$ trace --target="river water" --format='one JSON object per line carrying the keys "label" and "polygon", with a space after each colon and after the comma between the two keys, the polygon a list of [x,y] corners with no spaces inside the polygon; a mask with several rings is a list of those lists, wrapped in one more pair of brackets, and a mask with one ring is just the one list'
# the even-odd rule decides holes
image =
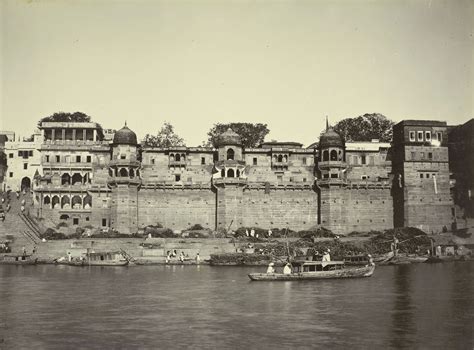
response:
{"label": "river water", "polygon": [[46,265],[30,266],[0,266],[0,349],[136,349],[196,348],[219,349],[305,349],[310,348],[341,349],[382,349],[386,348],[435,349],[473,349],[473,264],[469,262],[453,263],[378,267],[371,278],[339,280],[286,282],[250,282],[247,273],[266,269],[260,267],[160,266],[100,267],[79,267]]}

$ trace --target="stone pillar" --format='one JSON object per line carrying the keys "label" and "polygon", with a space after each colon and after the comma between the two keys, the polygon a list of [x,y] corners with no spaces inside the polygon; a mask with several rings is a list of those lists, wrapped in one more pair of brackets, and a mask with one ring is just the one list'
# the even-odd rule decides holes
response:
{"label": "stone pillar", "polygon": [[55,139],[55,129],[51,129],[51,140],[54,141]]}
{"label": "stone pillar", "polygon": [[76,129],[73,129],[73,135],[72,138],[74,142],[76,139]]}
{"label": "stone pillar", "polygon": [[83,129],[83,141],[86,141],[86,129]]}
{"label": "stone pillar", "polygon": [[65,139],[65,129],[60,130],[62,131],[62,141],[66,140]]}
{"label": "stone pillar", "polygon": [[97,131],[95,128],[93,131],[93,141],[97,141]]}

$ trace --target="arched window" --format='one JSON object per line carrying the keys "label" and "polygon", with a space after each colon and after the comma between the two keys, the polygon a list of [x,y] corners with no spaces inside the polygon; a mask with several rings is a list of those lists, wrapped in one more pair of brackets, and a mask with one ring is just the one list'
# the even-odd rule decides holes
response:
{"label": "arched window", "polygon": [[61,185],[69,185],[71,181],[71,178],[69,174],[67,173],[66,173],[61,176]]}
{"label": "arched window", "polygon": [[235,153],[233,149],[231,148],[230,147],[227,151],[227,160],[234,160]]}
{"label": "arched window", "polygon": [[329,159],[329,152],[328,150],[324,150],[323,153],[323,161],[328,161]]}
{"label": "arched window", "polygon": [[236,177],[239,178],[240,176],[240,171],[238,168],[236,172]]}
{"label": "arched window", "polygon": [[175,161],[178,162],[182,159],[181,158],[180,154],[176,154],[175,157]]}
{"label": "arched window", "polygon": [[174,154],[170,154],[169,156],[169,160],[172,161],[176,160],[175,159]]}
{"label": "arched window", "polygon": [[221,177],[225,177],[225,171],[223,168],[221,171]]}
{"label": "arched window", "polygon": [[69,219],[69,215],[65,214],[64,214],[60,216],[60,220],[67,221]]}
{"label": "arched window", "polygon": [[61,199],[61,208],[69,208],[70,206],[70,200],[69,196],[63,196]]}
{"label": "arched window", "polygon": [[83,205],[84,209],[88,209],[92,207],[92,199],[91,194],[90,196],[89,194],[85,196],[83,200]]}
{"label": "arched window", "polygon": [[288,159],[288,156],[286,155],[284,155],[283,160],[284,163],[287,163]]}
{"label": "arched window", "polygon": [[82,184],[83,180],[83,179],[80,173],[75,173],[74,175],[73,173],[72,179],[72,183],[73,185],[78,184]]}
{"label": "arched window", "polygon": [[284,161],[283,160],[283,156],[282,155],[278,155],[277,161],[280,162]]}
{"label": "arched window", "polygon": [[50,204],[51,200],[49,196],[45,196],[43,199],[43,204]]}
{"label": "arched window", "polygon": [[185,154],[181,154],[181,160],[184,161],[185,161]]}
{"label": "arched window", "polygon": [[54,208],[58,208],[60,204],[58,203],[60,202],[59,197],[55,195],[55,196],[52,197],[52,207]]}
{"label": "arched window", "polygon": [[134,175],[134,170],[132,169],[130,169],[129,174],[130,178],[134,178],[135,174]]}
{"label": "arched window", "polygon": [[235,177],[234,172],[234,170],[232,169],[228,169],[227,173],[227,177],[231,178]]}
{"label": "arched window", "polygon": [[337,151],[335,150],[331,150],[330,155],[330,160],[333,161],[337,161],[338,159]]}
{"label": "arched window", "polygon": [[137,168],[136,175],[138,178],[140,176],[140,172]]}
{"label": "arched window", "polygon": [[128,173],[126,168],[121,168],[120,171],[120,176],[123,177],[128,177]]}
{"label": "arched window", "polygon": [[77,209],[81,209],[82,207],[82,198],[80,196],[76,195],[72,197],[72,208]]}

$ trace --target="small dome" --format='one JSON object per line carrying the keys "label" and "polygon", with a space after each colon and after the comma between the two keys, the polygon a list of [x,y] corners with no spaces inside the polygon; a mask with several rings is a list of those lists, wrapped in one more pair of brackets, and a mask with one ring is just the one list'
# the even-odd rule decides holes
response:
{"label": "small dome", "polygon": [[344,143],[340,135],[337,133],[331,128],[330,128],[320,136],[319,145],[320,148],[333,147],[344,147]]}
{"label": "small dome", "polygon": [[125,144],[132,145],[137,145],[137,137],[135,133],[127,127],[126,123],[125,126],[114,134],[113,144],[120,144],[127,145]]}
{"label": "small dome", "polygon": [[240,145],[242,144],[241,139],[241,137],[230,128],[227,129],[227,130],[218,137],[218,143],[217,141],[218,146],[227,145]]}

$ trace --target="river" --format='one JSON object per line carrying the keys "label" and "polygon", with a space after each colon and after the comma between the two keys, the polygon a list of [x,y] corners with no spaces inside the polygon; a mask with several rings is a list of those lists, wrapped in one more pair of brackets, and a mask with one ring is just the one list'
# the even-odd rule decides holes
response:
{"label": "river", "polygon": [[473,343],[473,264],[469,262],[440,264],[424,264],[378,267],[371,278],[339,280],[287,282],[250,282],[246,274],[257,270],[264,271],[265,267],[155,266],[106,267],[79,267],[46,265],[28,266],[0,266],[0,349],[136,349],[196,348],[219,349],[307,349],[311,348],[342,349],[381,349],[385,348],[436,349],[472,349]]}

